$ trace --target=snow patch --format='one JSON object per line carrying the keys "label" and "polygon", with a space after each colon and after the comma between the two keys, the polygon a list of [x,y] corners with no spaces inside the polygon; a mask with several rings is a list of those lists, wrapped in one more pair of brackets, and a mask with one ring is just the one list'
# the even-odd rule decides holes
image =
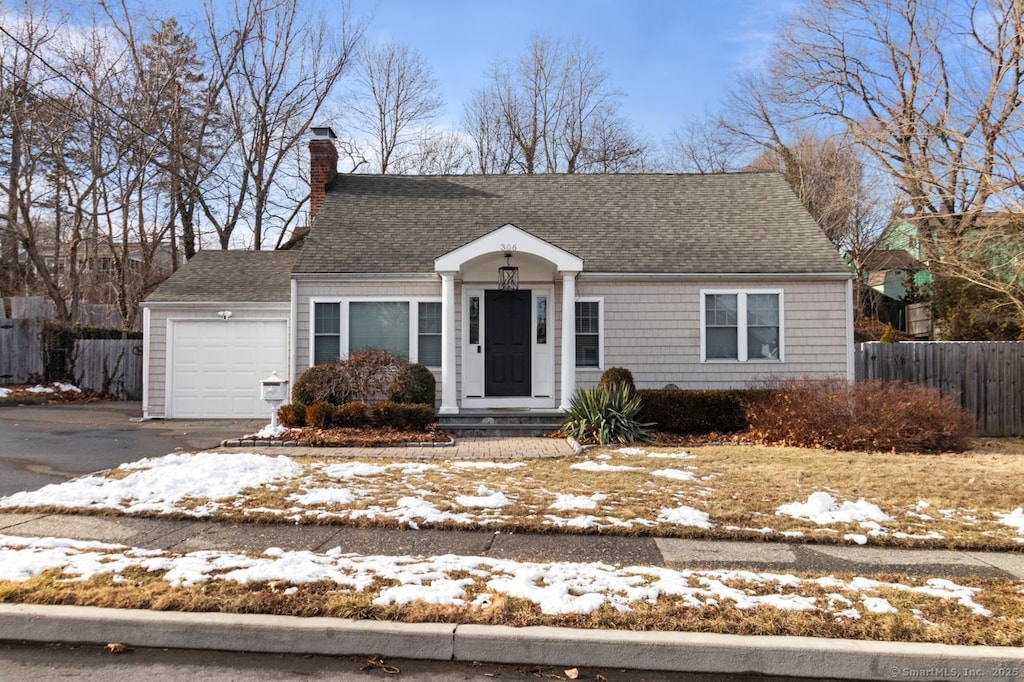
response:
{"label": "snow patch", "polygon": [[684,471],[676,469],[659,469],[650,473],[654,476],[682,481],[690,481],[695,480],[695,475],[691,472]]}
{"label": "snow patch", "polygon": [[658,517],[658,522],[668,523],[685,526],[704,528],[711,528],[710,517],[708,513],[684,505],[674,508],[662,509]]}
{"label": "snow patch", "polygon": [[806,503],[796,502],[780,506],[776,510],[776,514],[809,520],[820,525],[835,523],[847,523],[867,521],[882,521],[891,520],[890,516],[884,513],[877,505],[870,503],[863,499],[856,502],[845,501],[841,505],[837,505],[835,500],[830,494],[823,492],[815,492],[810,495]]}
{"label": "snow patch", "polygon": [[637,467],[622,465],[612,465],[601,462],[586,461],[570,465],[570,469],[592,472],[614,472],[637,471],[642,469]]}
{"label": "snow patch", "polygon": [[1012,512],[1006,513],[995,512],[995,515],[1000,518],[1000,523],[1004,525],[1016,528],[1019,532],[1024,533],[1024,508],[1019,507]]}
{"label": "snow patch", "polygon": [[597,508],[598,503],[607,499],[607,495],[600,493],[596,493],[590,496],[580,496],[569,494],[562,494],[556,494],[556,500],[553,504],[549,506],[549,509],[561,511],[572,510],[592,510]]}
{"label": "snow patch", "polygon": [[457,496],[454,501],[461,506],[472,508],[500,508],[512,504],[512,500],[507,497],[503,492],[496,492],[487,488],[486,486],[482,485],[478,487],[477,496]]}

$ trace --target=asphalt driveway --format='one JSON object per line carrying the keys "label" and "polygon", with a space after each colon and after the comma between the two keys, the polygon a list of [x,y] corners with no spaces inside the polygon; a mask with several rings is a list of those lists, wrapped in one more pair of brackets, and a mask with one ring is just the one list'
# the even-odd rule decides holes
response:
{"label": "asphalt driveway", "polygon": [[0,407],[0,497],[24,490],[31,490],[150,456],[160,456],[180,450],[192,451],[215,447],[224,439],[234,438],[257,431],[269,422],[269,417],[265,420],[171,420],[135,421],[142,415],[141,402],[99,402],[97,403],[10,406]]}

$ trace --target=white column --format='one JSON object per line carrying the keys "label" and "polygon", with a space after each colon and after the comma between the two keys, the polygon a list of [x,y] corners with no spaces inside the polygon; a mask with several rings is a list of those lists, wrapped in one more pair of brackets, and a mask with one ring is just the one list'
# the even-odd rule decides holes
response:
{"label": "white column", "polygon": [[441,340],[441,404],[439,414],[457,414],[459,410],[457,403],[456,340],[455,333],[456,304],[455,299],[455,272],[442,272],[442,316],[443,320]]}
{"label": "white column", "polygon": [[575,391],[576,380],[575,355],[575,278],[578,273],[574,272],[562,272],[562,318],[561,341],[561,399],[559,410],[563,412],[568,411],[571,399]]}

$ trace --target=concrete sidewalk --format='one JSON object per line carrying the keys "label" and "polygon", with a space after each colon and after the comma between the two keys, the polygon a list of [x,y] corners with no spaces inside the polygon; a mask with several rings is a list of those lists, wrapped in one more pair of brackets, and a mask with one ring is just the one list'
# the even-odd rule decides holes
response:
{"label": "concrete sidewalk", "polygon": [[55,514],[0,514],[0,534],[93,540],[180,553],[204,550],[238,551],[260,553],[271,547],[292,550],[325,551],[339,546],[342,551],[367,555],[434,555],[449,554],[490,557],[523,561],[600,562],[623,565],[650,565],[677,568],[729,568],[789,572],[877,574],[887,573],[954,578],[967,576],[1024,579],[1024,553],[889,549],[872,547],[763,542],[744,542],[594,535],[504,533],[500,532],[363,528],[323,525],[247,524],[118,516]]}

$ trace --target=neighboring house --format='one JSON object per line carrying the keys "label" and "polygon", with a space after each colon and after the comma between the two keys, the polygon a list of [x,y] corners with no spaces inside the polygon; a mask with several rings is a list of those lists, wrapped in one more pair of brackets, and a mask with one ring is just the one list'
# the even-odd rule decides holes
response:
{"label": "neighboring house", "polygon": [[[113,245],[105,239],[84,238],[80,241],[77,251],[77,268],[80,273],[96,273],[102,275],[113,275],[115,270],[115,254],[127,253],[126,267],[129,272],[140,272],[145,269],[145,247],[137,242],[130,242],[126,247],[119,242]],[[69,258],[64,245],[55,248],[53,240],[39,244],[39,250],[43,254],[46,267],[50,274],[56,274],[62,277],[69,271]],[[155,250],[151,258],[151,268],[160,271],[171,271],[173,251],[169,245],[161,244]],[[25,267],[35,271],[35,267],[29,260],[23,248],[19,248],[19,258]],[[180,253],[179,259],[184,260]]]}
{"label": "neighboring house", "polygon": [[904,249],[892,249],[890,250],[876,250],[869,253],[864,259],[861,268],[868,286],[889,298],[902,301],[911,295],[910,286],[923,286],[931,281],[930,274],[924,264]]}
{"label": "neighboring house", "polygon": [[439,413],[450,414],[477,408],[565,409],[577,387],[594,385],[608,366],[629,367],[639,387],[725,388],[746,386],[771,378],[853,377],[853,275],[779,174],[394,176],[336,175],[337,155],[330,134],[311,140],[311,229],[300,252],[202,252],[179,270],[145,302],[145,413],[147,417],[267,416],[270,409],[258,402],[259,381],[274,371],[292,381],[312,364],[330,362],[363,348],[385,348],[432,369],[438,379]]}
{"label": "neighboring house", "polygon": [[872,288],[896,300],[904,300],[908,295],[908,284],[919,290],[928,286],[933,280],[928,264],[928,255],[924,253],[919,227],[914,223],[898,216],[887,227],[879,238],[876,249],[868,255],[861,269],[866,283]]}

